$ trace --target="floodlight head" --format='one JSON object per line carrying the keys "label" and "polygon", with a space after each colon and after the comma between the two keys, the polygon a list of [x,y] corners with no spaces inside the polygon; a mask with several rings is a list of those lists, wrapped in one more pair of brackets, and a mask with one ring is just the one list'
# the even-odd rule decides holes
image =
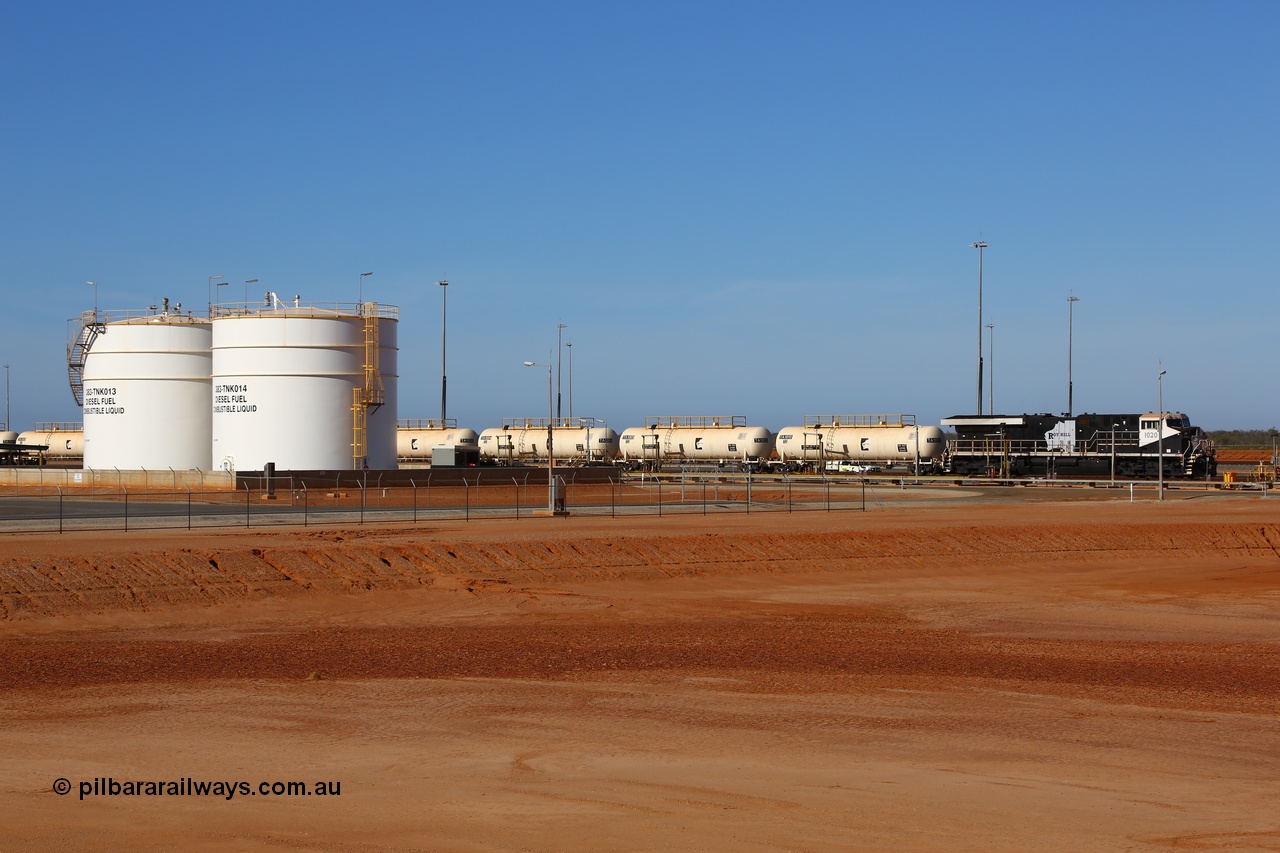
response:
{"label": "floodlight head", "polygon": [[537,365],[533,362],[529,361],[525,361],[523,362],[524,366],[535,366]]}

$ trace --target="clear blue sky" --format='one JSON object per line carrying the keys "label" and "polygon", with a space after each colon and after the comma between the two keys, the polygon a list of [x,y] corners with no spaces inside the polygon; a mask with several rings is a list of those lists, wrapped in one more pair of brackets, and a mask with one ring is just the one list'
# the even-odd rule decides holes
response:
{"label": "clear blue sky", "polygon": [[[142,308],[164,297],[203,308],[209,275],[226,275],[223,299],[240,301],[246,278],[291,299],[355,302],[361,271],[367,297],[400,306],[400,417],[439,416],[441,275],[449,277],[449,415],[475,430],[546,412],[545,375],[520,363],[547,359],[560,321],[573,348],[573,414],[602,417],[619,431],[651,415],[740,415],[775,430],[815,413],[914,413],[925,423],[976,409],[978,253],[968,244],[985,239],[984,322],[994,322],[994,408],[1007,414],[1067,409],[1068,295],[1080,297],[1074,308],[1074,409],[1082,413],[1154,409],[1162,364],[1165,403],[1208,429],[1265,428],[1280,423],[1276,352],[1280,336],[1280,76],[1280,3],[332,3],[9,2],[0,34],[1,359],[12,365],[12,424],[81,419],[66,383],[66,320],[93,306],[92,279],[104,309]],[[568,414],[568,354],[563,360],[563,411]]]}

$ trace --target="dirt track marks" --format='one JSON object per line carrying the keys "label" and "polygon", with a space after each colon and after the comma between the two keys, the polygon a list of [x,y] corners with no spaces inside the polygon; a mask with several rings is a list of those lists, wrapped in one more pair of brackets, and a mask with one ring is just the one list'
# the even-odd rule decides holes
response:
{"label": "dirt track marks", "polygon": [[652,535],[515,540],[509,542],[415,539],[393,543],[336,537],[322,543],[305,534],[273,547],[242,546],[210,552],[193,549],[117,551],[93,560],[82,557],[0,558],[0,614],[1,618],[148,609],[174,605],[209,605],[227,601],[302,594],[309,590],[332,593],[422,588],[445,576],[469,581],[543,586],[621,578],[705,576],[940,566],[986,571],[995,565],[1094,559],[1210,557],[1240,559],[1268,566],[1277,563],[1280,524],[1000,526],[795,533]]}

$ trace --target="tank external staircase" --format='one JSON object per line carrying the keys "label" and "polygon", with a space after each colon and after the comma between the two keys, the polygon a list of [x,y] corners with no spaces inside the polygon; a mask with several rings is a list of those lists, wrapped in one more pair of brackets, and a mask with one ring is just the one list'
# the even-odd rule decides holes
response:
{"label": "tank external staircase", "polygon": [[380,407],[384,402],[384,389],[380,369],[379,313],[375,302],[361,303],[361,311],[364,339],[364,373],[362,385],[353,389],[353,403],[352,407],[353,421],[353,468],[358,470],[367,466],[367,423],[370,410]]}
{"label": "tank external staircase", "polygon": [[106,325],[99,320],[96,312],[83,312],[78,320],[73,320],[67,348],[67,359],[70,388],[77,406],[83,406],[83,372],[89,351],[97,337],[106,332]]}

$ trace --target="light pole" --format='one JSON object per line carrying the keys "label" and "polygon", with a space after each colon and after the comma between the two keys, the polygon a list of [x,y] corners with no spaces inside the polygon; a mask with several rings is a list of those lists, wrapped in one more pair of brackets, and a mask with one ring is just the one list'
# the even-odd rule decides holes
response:
{"label": "light pole", "polygon": [[985,325],[989,333],[988,360],[989,381],[988,384],[988,414],[994,416],[994,404],[993,400],[994,388],[994,332],[995,324],[989,323]]}
{"label": "light pole", "polygon": [[86,283],[94,288],[94,307],[93,322],[96,324],[98,320],[98,298],[97,283],[94,281],[87,281]]}
{"label": "light pole", "polygon": [[548,371],[548,421],[547,454],[548,504],[548,511],[554,514],[555,510],[553,471],[553,441],[552,428],[553,424],[552,413],[552,365],[549,361],[546,365],[525,360],[524,366],[531,367],[546,367]]}
{"label": "light pole", "polygon": [[5,423],[5,429],[9,431],[11,422],[10,413],[10,384],[9,380],[10,374],[10,365],[6,362],[3,366],[5,371],[6,380],[5,387],[6,391],[5,396],[5,410],[6,414]]}
{"label": "light pole", "polygon": [[[363,282],[364,278],[372,275],[372,272],[367,272],[359,274],[359,302],[363,307]],[[363,315],[363,308],[361,312]]]}
{"label": "light pole", "polygon": [[559,420],[561,416],[561,357],[562,347],[561,343],[563,330],[567,325],[559,322],[557,330],[556,380],[555,386],[556,394],[555,416]]}
{"label": "light pole", "polygon": [[565,344],[569,351],[569,393],[568,397],[569,407],[569,418],[572,422],[573,417],[572,394],[573,367],[572,348],[572,341]]}
{"label": "light pole", "polygon": [[1163,502],[1163,440],[1164,414],[1162,398],[1162,380],[1167,371],[1162,368],[1158,374],[1158,407],[1159,411],[1157,424],[1158,444],[1158,500]]}
{"label": "light pole", "polygon": [[[214,275],[207,278],[207,295],[208,307],[207,305],[208,316],[211,316],[212,300],[212,282],[216,280],[224,279],[225,277],[221,275]],[[95,320],[96,318],[96,308],[95,310]]]}
{"label": "light pole", "polygon": [[441,427],[445,427],[445,420],[447,416],[447,384],[446,359],[447,300],[447,292],[448,280],[442,279],[437,282],[441,289],[442,297],[442,380],[441,403]]}
{"label": "light pole", "polygon": [[248,296],[247,298],[248,286],[249,284],[258,283],[259,280],[255,278],[256,279],[245,280],[244,285],[244,302],[247,310],[248,302]]}
{"label": "light pole", "polygon": [[984,241],[980,240],[971,244],[972,248],[978,248],[980,261],[979,268],[978,308],[978,359],[977,382],[977,414],[982,416],[983,361],[981,335],[983,325],[982,321],[983,285],[983,250],[989,245]]}
{"label": "light pole", "polygon": [[1069,336],[1068,359],[1068,404],[1067,415],[1069,419],[1073,413],[1073,394],[1072,361],[1073,319],[1073,311],[1074,303],[1078,302],[1079,298],[1072,295],[1067,299],[1069,306]]}

